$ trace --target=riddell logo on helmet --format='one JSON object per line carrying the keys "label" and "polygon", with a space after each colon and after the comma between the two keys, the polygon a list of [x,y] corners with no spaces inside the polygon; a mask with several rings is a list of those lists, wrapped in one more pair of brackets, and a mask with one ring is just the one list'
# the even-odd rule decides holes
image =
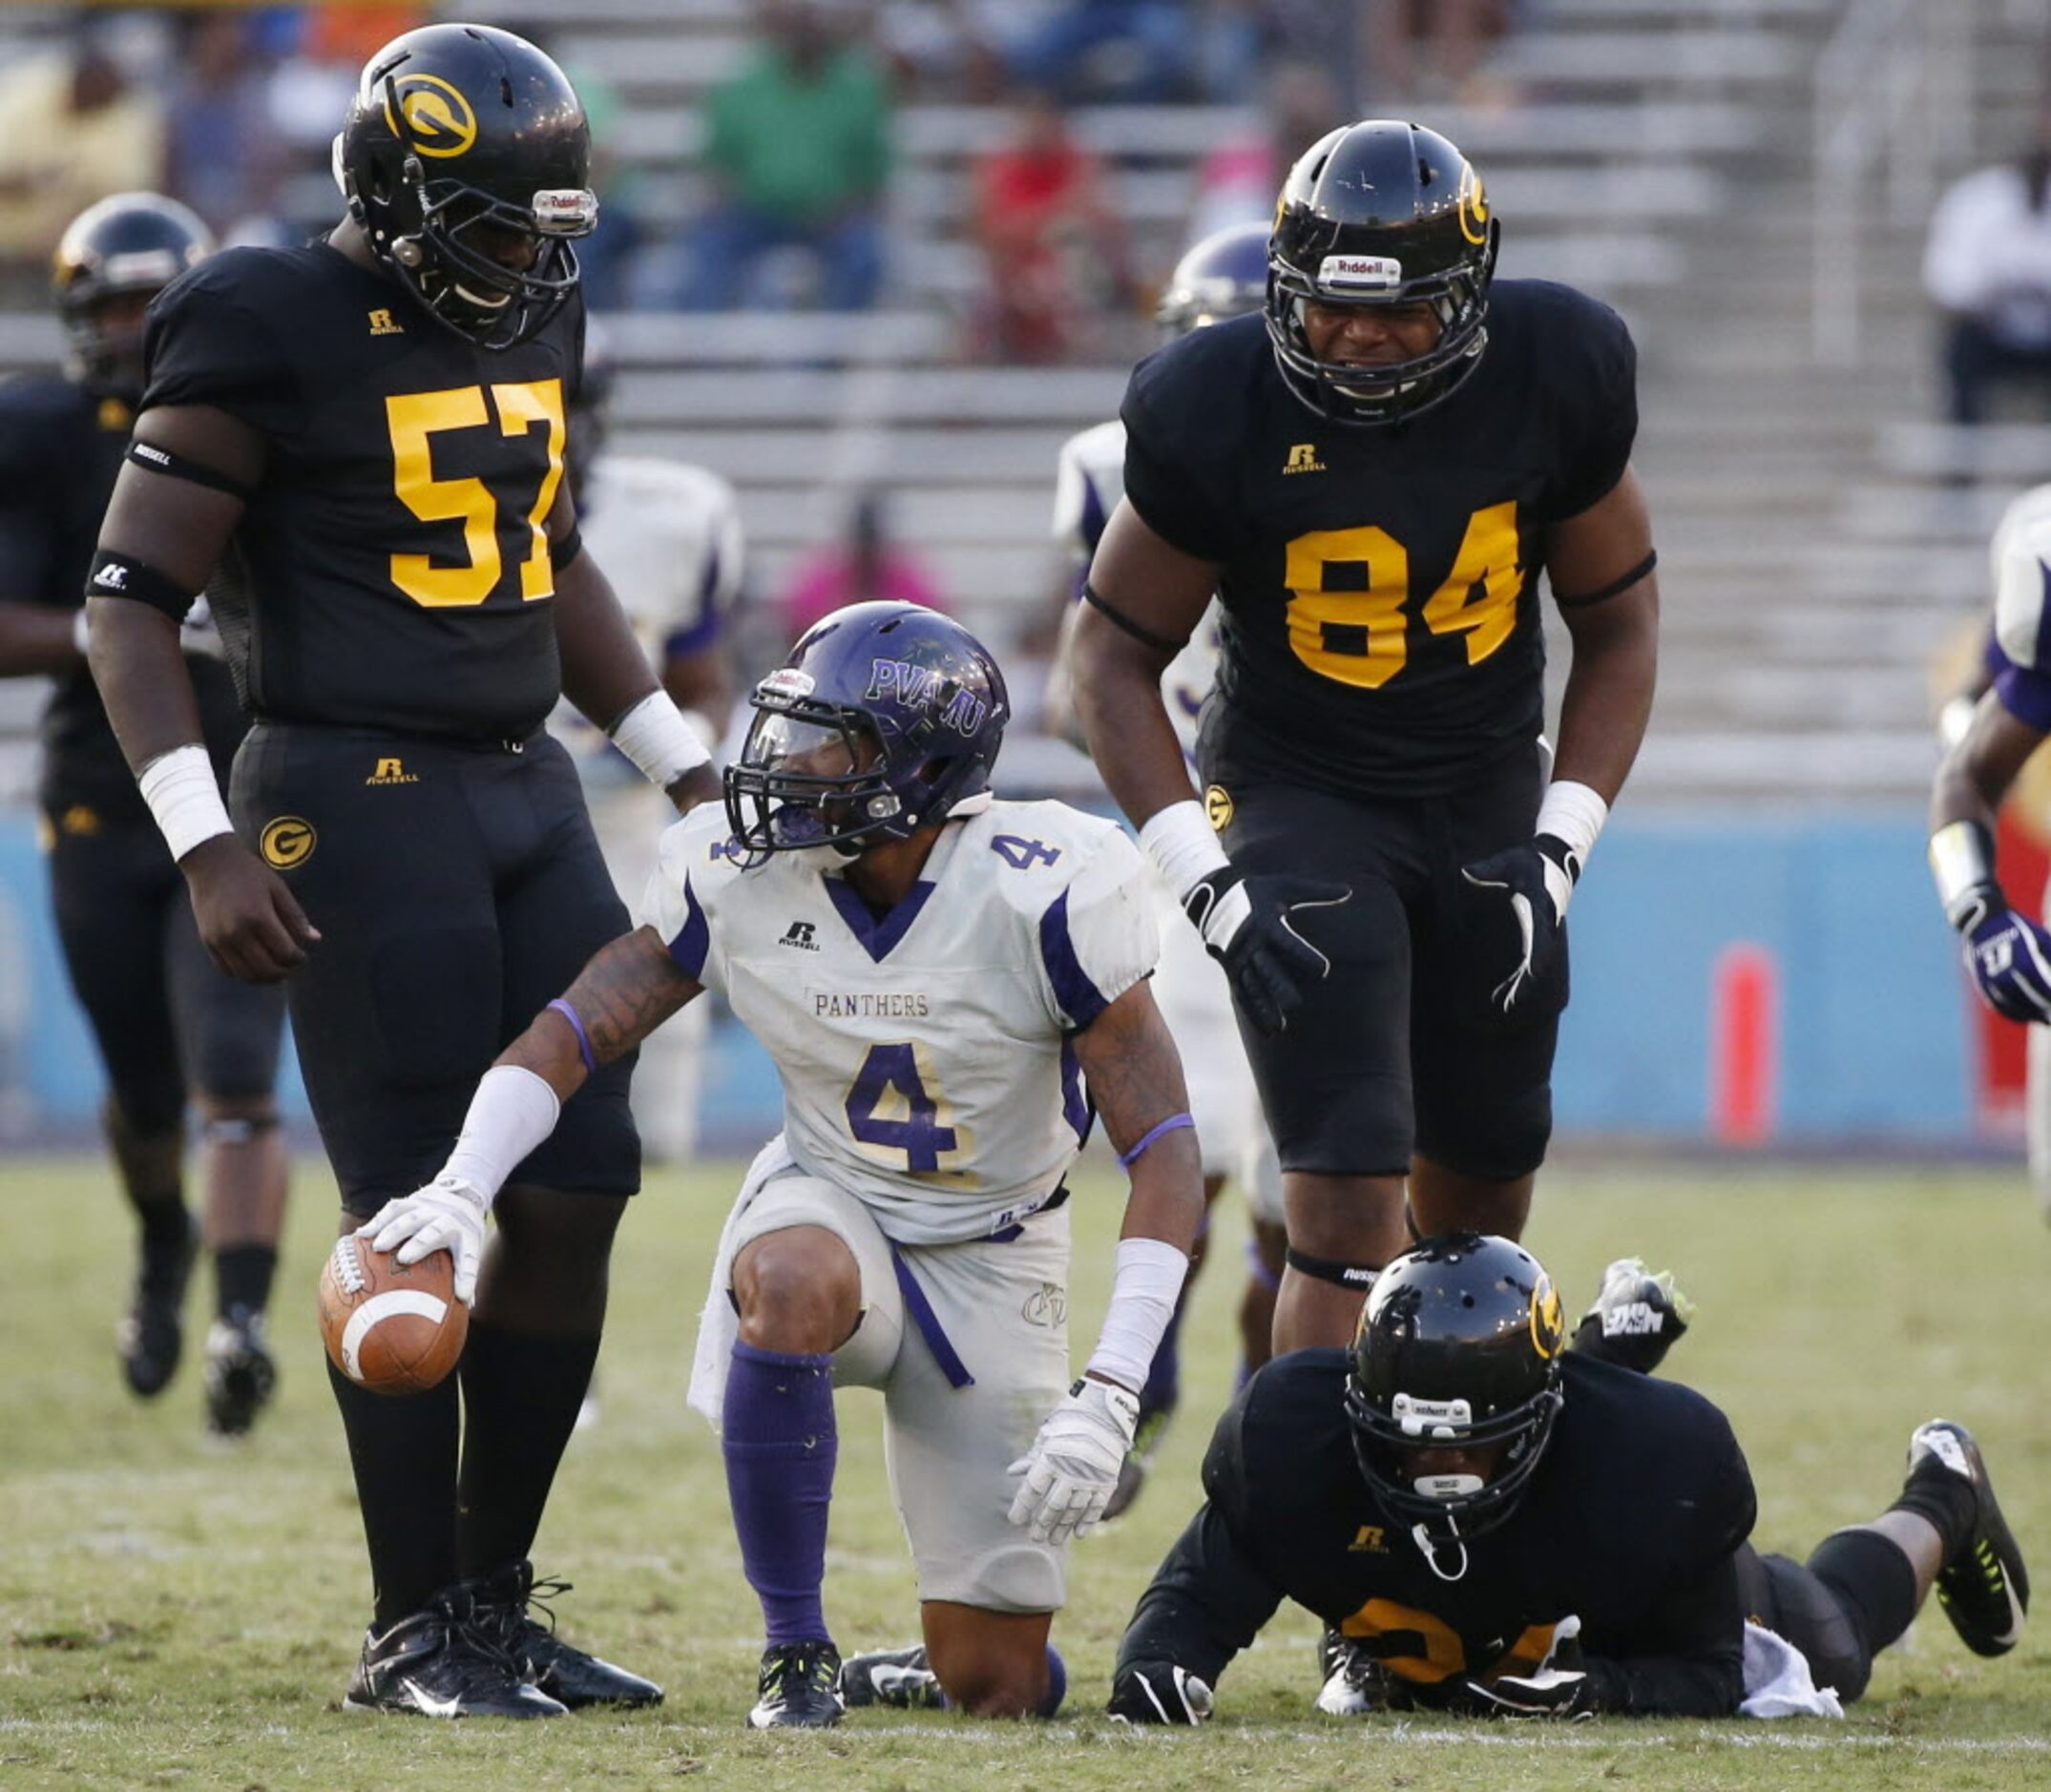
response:
{"label": "riddell logo on helmet", "polygon": [[1348,292],[1390,292],[1401,286],[1403,277],[1401,260],[1388,257],[1330,254],[1322,259],[1315,282],[1320,289]]}

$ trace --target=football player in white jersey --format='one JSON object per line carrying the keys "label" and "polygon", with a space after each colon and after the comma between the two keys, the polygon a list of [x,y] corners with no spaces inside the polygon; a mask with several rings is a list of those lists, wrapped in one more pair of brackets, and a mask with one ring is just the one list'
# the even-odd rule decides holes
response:
{"label": "football player in white jersey", "polygon": [[[734,700],[725,630],[741,593],[744,543],[735,493],[725,479],[697,465],[611,452],[606,448],[608,415],[617,371],[610,345],[595,323],[589,326],[581,385],[569,418],[567,467],[584,540],[607,566],[618,567],[622,605],[647,659],[707,747],[716,750]],[[675,810],[595,726],[565,701],[551,719],[551,728],[575,754],[598,842],[617,887],[631,908],[654,870],[658,844]],[[647,1042],[636,1070],[631,1103],[645,1153],[662,1162],[687,1162],[695,1154],[701,1054],[710,1015],[702,1008],[690,1011]]]}
{"label": "football player in white jersey", "polygon": [[[617,1058],[707,987],[719,991],[776,1060],[784,1084],[784,1129],[750,1167],[721,1240],[692,1382],[692,1401],[719,1423],[741,1552],[768,1631],[751,1726],[826,1726],[850,1703],[943,1704],[983,1716],[1053,1715],[1066,1680],[1047,1636],[1065,1593],[1066,1543],[1100,1518],[1133,1439],[1140,1389],[1179,1295],[1202,1215],[1201,1158],[1175,1047],[1148,990],[1157,940],[1139,851],[1116,824],[1054,802],[999,802],[987,783],[1009,711],[996,665],[959,623],[913,604],[869,602],[824,617],[756,690],[746,746],[725,774],[726,814],[700,813],[666,833],[638,929],[605,948],[487,1073],[443,1174],[364,1228],[404,1263],[449,1247],[467,1299],[493,1195],[595,1066]],[[892,1487],[919,1575],[924,1644],[840,1663],[820,1597],[836,1448],[834,1385],[882,1389]],[[1066,1181],[1095,1111],[1132,1177],[1109,1309],[1082,1377],[1068,1383]]]}
{"label": "football player in white jersey", "polygon": [[1995,813],[2051,728],[2051,484],[2026,490],[2008,507],[1990,545],[1996,613],[1976,703],[1968,709],[1959,698],[1946,706],[1947,753],[1936,776],[1932,799],[1930,858],[1947,917],[1961,938],[1966,968],[1979,994],[1998,1013],[2034,1025],[2029,1037],[2027,1119],[2031,1175],[2041,1207],[2051,1220],[2051,934],[2032,916],[2012,907],[1995,876]]}
{"label": "football player in white jersey", "polygon": [[[1203,1146],[1205,1203],[1212,1203],[1235,1175],[1246,1191],[1253,1227],[1241,1302],[1242,1379],[1269,1358],[1273,1307],[1287,1245],[1279,1167],[1237,1027],[1225,974],[1186,924],[1172,891],[1158,876],[1150,876],[1162,948],[1156,998],[1182,1055]],[[1258,221],[1221,230],[1191,246],[1179,262],[1160,302],[1158,320],[1171,338],[1261,307],[1266,291],[1268,227]],[[1122,495],[1125,431],[1114,419],[1082,430],[1062,445],[1057,463],[1053,532],[1073,556],[1077,593],[1107,519]],[[1105,1516],[1116,1517],[1135,1499],[1179,1399],[1179,1306],[1143,1387],[1136,1442]],[[1220,610],[1216,603],[1162,676],[1167,711],[1193,763],[1197,717],[1216,677]],[[1064,679],[1057,669],[1049,690],[1050,726],[1069,734]]]}

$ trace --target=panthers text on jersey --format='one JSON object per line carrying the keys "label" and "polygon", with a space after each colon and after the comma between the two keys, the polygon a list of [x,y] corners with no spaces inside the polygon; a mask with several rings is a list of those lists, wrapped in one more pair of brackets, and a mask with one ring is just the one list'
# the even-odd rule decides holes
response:
{"label": "panthers text on jersey", "polygon": [[1590,508],[1622,477],[1636,430],[1635,353],[1622,321],[1602,304],[1550,282],[1499,281],[1491,288],[1488,344],[1475,370],[1449,399],[1412,420],[1371,428],[1326,423],[1303,406],[1281,381],[1262,317],[1228,320],[1168,344],[1136,368],[1120,412],[1127,430],[1125,494],[1144,521],[1179,551],[1218,564],[1224,618],[1217,698],[1204,717],[1202,754],[1206,775],[1225,782],[1304,782],[1344,794],[1433,795],[1454,789],[1541,729],[1543,642],[1537,595],[1546,528]]}
{"label": "panthers text on jersey", "polygon": [[815,852],[783,852],[743,870],[722,815],[706,806],[669,829],[641,913],[690,976],[720,993],[777,1064],[784,1087],[785,1137],[799,1165],[857,1196],[895,1241],[933,1245],[987,1237],[1049,1202],[1087,1136],[1091,1115],[1071,1037],[1152,969],[1157,947],[1139,851],[1116,825],[1055,802],[993,802],[944,827],[914,890],[881,917]]}
{"label": "panthers text on jersey", "polygon": [[[0,599],[67,610],[79,607],[102,519],[127,448],[134,414],[120,397],[97,395],[76,381],[52,377],[23,377],[0,385]],[[40,729],[43,751],[39,802],[52,814],[82,807],[102,821],[148,822],[148,814],[112,729],[91,672],[82,661],[54,677]],[[245,724],[227,670],[213,660],[188,657],[206,744],[222,781]]]}
{"label": "panthers text on jersey", "polygon": [[247,706],[258,719],[346,725],[457,740],[520,739],[542,723],[558,695],[559,671],[551,604],[555,583],[545,526],[563,475],[567,404],[581,364],[582,309],[574,302],[529,344],[488,353],[424,317],[388,280],[321,242],[296,250],[227,249],[170,285],[151,305],[146,342],[149,381],[143,406],[209,406],[232,414],[265,437],[269,465],[241,521],[213,591],[216,615]]}
{"label": "panthers text on jersey", "polygon": [[1284,1355],[1259,1372],[1219,1423],[1202,1471],[1207,1500],[1154,1577],[1120,1645],[1120,1661],[1171,1661],[1212,1682],[1287,1597],[1340,1629],[1424,1704],[1464,1677],[1533,1672],[1545,1657],[1559,1619],[1576,1616],[1601,1708],[1706,1717],[1729,1715],[1742,1698],[1743,1615],[1733,1557],[1756,1516],[1750,1473],[1724,1414],[1692,1390],[1569,1352],[1562,1360],[1564,1404],[1530,1486],[1509,1519],[1465,1544],[1467,1570],[1455,1580],[1441,1575],[1403,1524],[1383,1512],[1360,1470],[1343,1399],[1351,1354],[1336,1348]]}

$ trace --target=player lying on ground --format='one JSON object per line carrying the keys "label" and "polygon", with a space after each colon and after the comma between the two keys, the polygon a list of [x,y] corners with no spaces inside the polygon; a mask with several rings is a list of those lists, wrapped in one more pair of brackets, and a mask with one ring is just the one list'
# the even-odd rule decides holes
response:
{"label": "player lying on ground", "polygon": [[1264,1368],[1220,1424],[1203,1469],[1207,1500],[1156,1574],[1120,1644],[1110,1711],[1135,1723],[1195,1723],[1209,1715],[1218,1676],[1288,1597],[1334,1624],[1355,1646],[1318,1701],[1338,1714],[1423,1707],[1491,1716],[1663,1715],[1694,1718],[1831,1711],[1864,1692],[1873,1654],[1901,1635],[1933,1589],[1969,1649],[1995,1657],[2020,1639],[2028,1595],[2026,1573],[1970,1433],[1941,1419],[1914,1431],[1902,1493],[1877,1519],[1827,1536],[1804,1565],[1749,1547],[1755,1506],[1750,1474],[1724,1415],[1698,1393],[1563,1349],[1561,1304],[1538,1263],[1508,1240],[1453,1233],[1426,1240],[1387,1267],[1369,1301],[1354,1347],[1300,1351]]}
{"label": "player lying on ground", "polygon": [[[596,1066],[615,1060],[707,987],[720,992],[778,1063],[785,1126],[751,1166],[722,1237],[701,1336],[692,1399],[721,1423],[734,1520],[767,1633],[753,1726],[827,1726],[907,1670],[928,1693],[978,1715],[1053,1714],[1066,1678],[1047,1636],[1064,1596],[1066,1543],[1100,1517],[1132,1442],[1140,1389],[1182,1284],[1202,1209],[1200,1156],[1177,1056],[1146,986],[1156,948],[1140,854],[1115,825],[1053,802],[995,802],[987,782],[1010,710],[996,664],[959,624],[912,604],[868,603],[833,613],[753,693],[755,719],[741,761],[726,772],[726,816],[704,810],[667,831],[640,928],[606,947],[485,1075],[445,1172],[365,1229],[405,1262],[450,1247],[461,1291],[474,1275],[492,1198]],[[836,1452],[835,1383],[884,1391],[892,1487],[919,1573],[924,1648],[840,1664],[820,1597]],[[1089,1129],[1092,1104],[1133,1177],[1110,1309],[1083,1377],[1068,1385],[1066,1173]]]}

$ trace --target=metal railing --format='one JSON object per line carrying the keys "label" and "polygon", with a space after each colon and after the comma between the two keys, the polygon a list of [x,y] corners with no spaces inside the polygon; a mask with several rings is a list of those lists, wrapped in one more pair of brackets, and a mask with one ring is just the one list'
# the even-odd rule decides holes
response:
{"label": "metal railing", "polygon": [[1816,64],[1812,87],[1814,207],[1811,304],[1812,353],[1821,364],[1855,365],[1860,356],[1862,228],[1875,170],[1884,216],[1900,223],[1927,214],[1936,195],[1938,172],[1960,162],[1971,150],[1975,46],[1981,0],[1852,0]]}

